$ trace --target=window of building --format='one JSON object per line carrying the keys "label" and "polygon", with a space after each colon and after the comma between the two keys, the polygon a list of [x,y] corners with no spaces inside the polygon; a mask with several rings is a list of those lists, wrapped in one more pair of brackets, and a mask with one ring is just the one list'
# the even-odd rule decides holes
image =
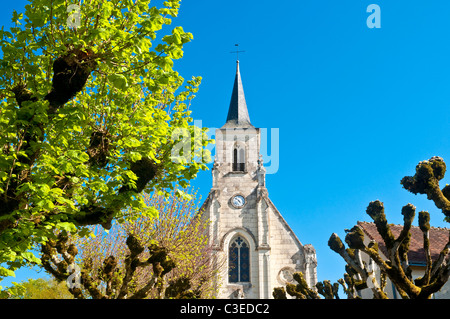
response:
{"label": "window of building", "polygon": [[249,246],[248,243],[241,237],[239,236],[231,242],[229,249],[229,263],[228,267],[229,271],[229,283],[246,282],[250,282]]}
{"label": "window of building", "polygon": [[245,171],[245,149],[238,146],[236,146],[233,151],[233,168],[232,166],[233,171]]}

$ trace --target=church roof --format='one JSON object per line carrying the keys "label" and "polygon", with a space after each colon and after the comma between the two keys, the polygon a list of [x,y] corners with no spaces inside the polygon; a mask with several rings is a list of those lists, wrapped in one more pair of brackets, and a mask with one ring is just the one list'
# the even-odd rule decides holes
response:
{"label": "church roof", "polygon": [[[415,226],[411,226],[411,236],[408,254],[408,259],[411,264],[422,265],[426,264],[425,252],[423,246],[423,234],[419,227]],[[431,256],[433,261],[437,259],[441,251],[446,245],[449,239],[449,228],[442,228],[430,227],[430,244]],[[384,241],[378,232],[376,226],[373,222],[358,222],[358,224],[371,240],[375,240],[377,242],[382,253],[387,257],[387,250]],[[403,225],[393,225],[389,225],[393,235],[397,238],[402,230],[403,229]]]}
{"label": "church roof", "polygon": [[240,72],[239,65],[239,61],[237,61],[236,74],[232,94],[228,114],[226,122],[223,128],[243,128],[254,127],[250,122],[249,116],[244,93]]}

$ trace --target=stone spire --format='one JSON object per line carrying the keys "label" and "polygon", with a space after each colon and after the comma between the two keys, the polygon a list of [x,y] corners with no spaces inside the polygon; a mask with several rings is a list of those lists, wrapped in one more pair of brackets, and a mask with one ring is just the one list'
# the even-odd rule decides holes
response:
{"label": "stone spire", "polygon": [[236,74],[230,104],[226,123],[222,128],[243,127],[253,127],[250,121],[245,98],[241,77],[239,67],[239,60],[237,60]]}

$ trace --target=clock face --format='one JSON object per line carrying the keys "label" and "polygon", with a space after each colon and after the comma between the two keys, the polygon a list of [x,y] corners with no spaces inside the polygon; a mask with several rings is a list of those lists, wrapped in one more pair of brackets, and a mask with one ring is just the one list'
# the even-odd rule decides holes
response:
{"label": "clock face", "polygon": [[232,199],[232,201],[231,201],[234,207],[240,208],[244,206],[245,204],[245,198],[243,196],[239,195],[235,195]]}

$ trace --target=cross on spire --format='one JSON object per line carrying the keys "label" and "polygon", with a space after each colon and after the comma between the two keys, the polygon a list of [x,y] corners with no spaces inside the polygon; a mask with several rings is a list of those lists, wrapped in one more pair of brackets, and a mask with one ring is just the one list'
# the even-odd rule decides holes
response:
{"label": "cross on spire", "polygon": [[235,44],[236,48],[237,46],[236,51],[232,51],[229,53],[236,53],[237,57],[237,61],[239,61],[239,53],[244,52],[246,51],[239,51],[239,44]]}

